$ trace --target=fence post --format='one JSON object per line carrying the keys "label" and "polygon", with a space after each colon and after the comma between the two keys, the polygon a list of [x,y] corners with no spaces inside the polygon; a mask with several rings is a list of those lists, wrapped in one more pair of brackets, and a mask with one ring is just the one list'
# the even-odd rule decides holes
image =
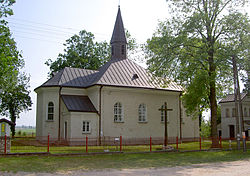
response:
{"label": "fence post", "polygon": [[47,150],[48,154],[49,153],[50,145],[50,137],[48,133],[48,137]]}
{"label": "fence post", "polygon": [[176,138],[176,148],[178,151],[178,135]]}
{"label": "fence post", "polygon": [[120,136],[120,153],[122,150],[122,136]]}
{"label": "fence post", "polygon": [[88,153],[88,136],[86,136],[86,153]]}
{"label": "fence post", "polygon": [[199,140],[200,146],[200,151],[202,147],[201,144],[201,136]]}
{"label": "fence post", "polygon": [[152,150],[152,137],[150,135],[150,153]]}
{"label": "fence post", "polygon": [[5,141],[4,150],[4,154],[8,153],[7,152],[7,135],[5,133]]}

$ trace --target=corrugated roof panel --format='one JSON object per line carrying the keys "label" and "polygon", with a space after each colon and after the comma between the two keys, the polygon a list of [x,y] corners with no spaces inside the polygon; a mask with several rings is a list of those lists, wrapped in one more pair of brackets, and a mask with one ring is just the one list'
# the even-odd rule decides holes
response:
{"label": "corrugated roof panel", "polygon": [[[103,66],[97,71],[90,70],[84,69],[70,68],[66,68],[61,71],[51,79],[41,86],[53,86],[57,85],[75,87],[87,87],[92,86],[97,84],[101,85],[120,86],[127,87],[146,88],[159,89],[163,90],[182,91],[182,87],[171,81],[167,86],[168,87],[163,87],[163,81],[160,80],[163,78],[154,77],[151,73],[147,72],[144,68],[133,62],[128,59],[121,59],[123,60],[116,59],[112,59]],[[134,74],[138,74],[138,78],[131,80]]]}
{"label": "corrugated roof panel", "polygon": [[71,95],[62,95],[61,97],[68,110],[68,111],[79,112],[93,112],[97,113],[97,111],[91,101],[88,96]]}

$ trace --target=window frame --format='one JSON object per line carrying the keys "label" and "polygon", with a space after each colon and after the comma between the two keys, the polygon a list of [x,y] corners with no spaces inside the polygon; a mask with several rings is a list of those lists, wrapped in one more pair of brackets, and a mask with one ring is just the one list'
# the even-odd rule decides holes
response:
{"label": "window frame", "polygon": [[114,116],[114,122],[119,123],[120,123],[124,122],[123,109],[122,103],[120,102],[116,102],[113,107],[114,112],[113,110]]}
{"label": "window frame", "polygon": [[143,103],[141,103],[138,108],[138,121],[139,123],[143,123],[147,122],[147,108],[145,104]]}
{"label": "window frame", "polygon": [[91,122],[87,120],[83,120],[82,123],[82,133],[85,134],[90,134],[91,132]]}
{"label": "window frame", "polygon": [[[49,101],[48,105],[47,103],[47,119],[45,120],[50,121],[54,121],[54,111],[55,107],[53,102],[52,101]],[[52,108],[52,112],[50,112],[51,110]],[[50,117],[52,114],[52,118]],[[49,104],[53,103],[52,104],[52,105]]]}
{"label": "window frame", "polygon": [[228,118],[230,117],[230,110],[231,109],[227,108],[225,110],[225,117]]}

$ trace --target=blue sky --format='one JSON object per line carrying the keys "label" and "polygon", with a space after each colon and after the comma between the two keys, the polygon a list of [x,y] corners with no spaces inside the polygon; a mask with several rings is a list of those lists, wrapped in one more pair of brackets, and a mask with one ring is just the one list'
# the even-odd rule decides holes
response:
{"label": "blue sky", "polygon": [[[33,105],[31,111],[22,113],[17,121],[17,125],[30,125],[35,126],[36,106],[36,94],[33,90],[47,80],[48,67],[44,64],[47,59],[55,60],[58,54],[63,52],[65,40],[76,34],[83,29],[93,33],[98,41],[110,41],[118,8],[119,0],[18,0],[13,6],[14,15],[7,18],[11,31],[19,49],[22,53],[25,63],[24,71],[30,75],[30,88]],[[131,33],[132,37],[136,38],[138,43],[144,43],[147,39],[151,37],[158,24],[158,20],[162,20],[168,17],[168,12],[167,5],[165,0],[120,0],[121,12],[125,28]]]}

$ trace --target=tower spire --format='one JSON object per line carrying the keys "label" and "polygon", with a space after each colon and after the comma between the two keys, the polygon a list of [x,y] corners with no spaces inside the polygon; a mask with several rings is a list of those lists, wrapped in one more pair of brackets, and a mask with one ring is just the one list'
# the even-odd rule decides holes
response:
{"label": "tower spire", "polygon": [[118,11],[114,28],[113,33],[111,39],[111,59],[115,58],[116,59],[126,59],[127,57],[126,51],[127,49],[127,42],[125,34],[125,32],[121,15],[120,6],[118,6]]}

